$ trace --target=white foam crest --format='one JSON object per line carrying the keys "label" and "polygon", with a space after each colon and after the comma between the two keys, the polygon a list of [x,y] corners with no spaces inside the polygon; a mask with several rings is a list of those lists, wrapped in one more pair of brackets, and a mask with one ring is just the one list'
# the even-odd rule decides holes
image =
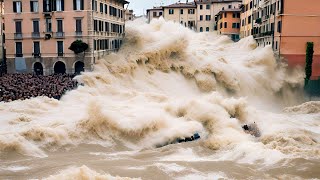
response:
{"label": "white foam crest", "polygon": [[[180,137],[188,137],[199,131],[203,139],[201,146],[216,150],[226,150],[236,154],[245,153],[249,160],[260,151],[261,156],[249,162],[263,159],[268,163],[268,156],[273,150],[281,152],[272,160],[277,161],[282,153],[288,155],[292,154],[285,147],[281,137],[287,139],[295,153],[293,157],[303,157],[308,156],[319,157],[317,149],[319,145],[317,128],[308,128],[317,119],[313,118],[306,128],[302,130],[296,121],[286,121],[288,114],[280,115],[257,110],[282,107],[283,98],[294,101],[295,93],[299,91],[303,78],[299,70],[288,73],[284,65],[278,65],[270,47],[262,48],[257,48],[252,36],[235,43],[225,36],[220,36],[207,33],[196,33],[184,27],[160,19],[148,24],[141,22],[134,23],[128,26],[124,45],[118,53],[112,53],[104,59],[97,61],[94,72],[86,72],[75,79],[85,84],[74,91],[68,93],[59,101],[43,97],[34,98],[29,100],[6,103],[0,103],[0,153],[7,151],[13,151],[27,155],[45,157],[44,149],[53,150],[70,145],[76,146],[81,143],[98,144],[105,146],[115,146],[119,141],[125,146],[136,150],[147,148],[152,148],[159,144],[167,143]],[[262,137],[256,140],[242,131],[241,124],[256,122],[262,133]],[[304,143],[301,139],[308,140],[308,153],[304,153]],[[246,144],[252,146],[251,152],[242,147]],[[260,141],[265,145],[257,145],[256,141]],[[297,137],[290,138],[293,132]]]}

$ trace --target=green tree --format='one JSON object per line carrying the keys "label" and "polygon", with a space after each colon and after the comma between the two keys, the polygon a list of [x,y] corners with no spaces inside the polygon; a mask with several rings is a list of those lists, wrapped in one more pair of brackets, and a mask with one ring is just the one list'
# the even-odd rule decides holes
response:
{"label": "green tree", "polygon": [[312,42],[307,42],[306,57],[306,62],[305,71],[306,75],[305,80],[305,87],[306,87],[309,81],[312,74],[312,65],[313,61],[314,47],[314,43]]}
{"label": "green tree", "polygon": [[81,40],[77,40],[75,41],[70,45],[69,49],[71,50],[76,54],[78,54],[83,52],[87,50],[89,46],[87,46],[89,45]]}

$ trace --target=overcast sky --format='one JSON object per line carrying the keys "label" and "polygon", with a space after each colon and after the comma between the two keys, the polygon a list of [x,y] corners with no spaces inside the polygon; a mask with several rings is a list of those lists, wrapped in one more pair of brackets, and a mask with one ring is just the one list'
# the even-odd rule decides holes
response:
{"label": "overcast sky", "polygon": [[[172,4],[173,3],[178,2],[178,0],[129,0],[130,4],[128,9],[133,9],[135,14],[137,15],[141,15],[146,14],[146,9],[152,8],[154,6],[159,6],[163,4],[164,5]],[[181,2],[185,2],[185,0],[181,0]]]}

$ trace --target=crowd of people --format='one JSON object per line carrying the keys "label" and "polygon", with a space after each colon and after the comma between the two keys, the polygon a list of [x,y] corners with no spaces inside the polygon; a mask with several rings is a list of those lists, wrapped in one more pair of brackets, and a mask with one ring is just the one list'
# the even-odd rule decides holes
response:
{"label": "crowd of people", "polygon": [[50,98],[54,98],[59,100],[65,92],[76,88],[78,85],[77,81],[73,80],[74,75],[62,74],[58,74],[46,76],[41,75],[27,74],[3,74],[0,78],[0,101],[9,102],[16,100],[23,100],[39,96],[46,96]]}

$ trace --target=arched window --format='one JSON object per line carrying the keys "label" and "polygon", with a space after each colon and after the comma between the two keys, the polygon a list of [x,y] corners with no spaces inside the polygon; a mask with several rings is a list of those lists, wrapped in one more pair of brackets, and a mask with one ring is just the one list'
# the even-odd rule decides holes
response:
{"label": "arched window", "polygon": [[200,27],[200,32],[203,32],[203,27]]}
{"label": "arched window", "polygon": [[54,68],[54,73],[57,74],[65,74],[66,72],[66,67],[64,63],[60,61],[59,61],[55,63]]}

